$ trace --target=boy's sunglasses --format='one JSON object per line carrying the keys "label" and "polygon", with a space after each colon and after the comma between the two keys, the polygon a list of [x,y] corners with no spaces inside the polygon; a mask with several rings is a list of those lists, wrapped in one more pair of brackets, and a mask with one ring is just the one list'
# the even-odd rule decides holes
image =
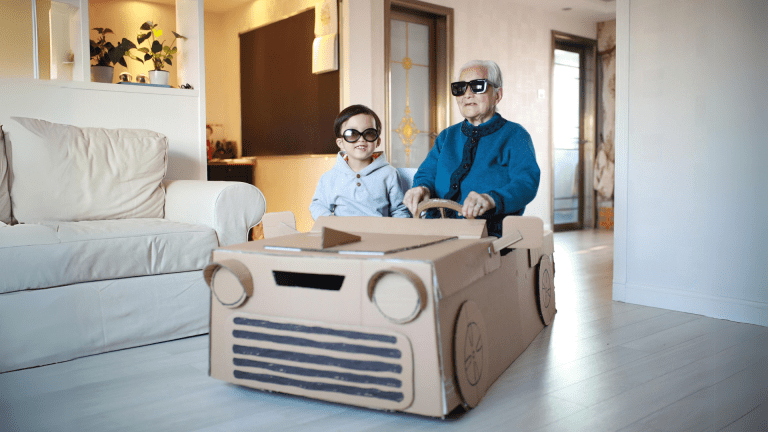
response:
{"label": "boy's sunglasses", "polygon": [[451,83],[451,91],[453,95],[457,97],[464,95],[468,86],[474,94],[480,94],[484,93],[487,89],[488,82],[487,79],[476,79],[468,82],[464,81],[460,81]]}
{"label": "boy's sunglasses", "polygon": [[361,132],[357,130],[353,129],[348,129],[343,132],[343,138],[346,142],[350,143],[354,143],[358,141],[361,136],[364,140],[368,142],[372,142],[376,141],[379,136],[379,132],[374,128],[370,128]]}

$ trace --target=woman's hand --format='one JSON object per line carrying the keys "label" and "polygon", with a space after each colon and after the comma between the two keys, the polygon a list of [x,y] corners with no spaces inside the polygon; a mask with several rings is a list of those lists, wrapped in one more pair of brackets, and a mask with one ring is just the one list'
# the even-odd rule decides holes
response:
{"label": "woman's hand", "polygon": [[467,195],[462,208],[462,216],[467,219],[473,219],[496,207],[492,197],[487,194],[479,194],[473,191],[472,191]]}
{"label": "woman's hand", "polygon": [[419,203],[430,198],[430,192],[426,187],[422,186],[418,186],[410,189],[404,194],[403,202],[408,209],[415,218],[419,216],[416,214]]}

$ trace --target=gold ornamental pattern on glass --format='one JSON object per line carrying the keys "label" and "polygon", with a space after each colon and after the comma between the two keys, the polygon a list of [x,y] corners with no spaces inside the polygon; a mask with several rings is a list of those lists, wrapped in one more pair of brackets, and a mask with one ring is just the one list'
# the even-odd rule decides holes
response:
{"label": "gold ornamental pattern on glass", "polygon": [[393,61],[391,63],[400,64],[406,73],[406,103],[403,112],[403,116],[397,128],[393,130],[400,138],[403,144],[406,157],[406,167],[410,167],[410,161],[411,147],[417,134],[429,134],[431,131],[423,131],[418,129],[411,114],[410,103],[410,80],[409,71],[415,66],[429,68],[429,65],[419,64],[414,63],[408,54],[409,38],[409,23],[406,21],[405,26],[406,31],[405,38],[405,56],[399,61]]}

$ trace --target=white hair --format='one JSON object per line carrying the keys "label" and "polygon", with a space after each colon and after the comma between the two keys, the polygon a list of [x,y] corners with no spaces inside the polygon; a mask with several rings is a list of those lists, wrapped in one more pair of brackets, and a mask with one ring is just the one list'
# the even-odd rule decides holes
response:
{"label": "white hair", "polygon": [[498,64],[491,60],[473,60],[466,63],[460,68],[459,75],[467,69],[475,67],[481,67],[486,70],[488,83],[491,84],[494,89],[494,93],[496,93],[498,88],[503,87],[503,83],[502,74]]}

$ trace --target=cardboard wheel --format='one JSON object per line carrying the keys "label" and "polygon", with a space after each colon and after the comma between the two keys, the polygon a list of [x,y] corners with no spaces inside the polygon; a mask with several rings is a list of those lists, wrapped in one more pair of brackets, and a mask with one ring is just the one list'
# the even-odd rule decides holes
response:
{"label": "cardboard wheel", "polygon": [[486,329],[482,315],[477,305],[471,301],[467,301],[462,304],[457,317],[455,328],[453,345],[454,369],[460,395],[466,407],[473,408],[478,404],[487,391],[490,385],[489,354],[487,347]]}
{"label": "cardboard wheel", "polygon": [[542,255],[539,262],[537,276],[537,298],[540,316],[545,326],[548,326],[552,321],[556,312],[555,303],[554,270],[554,264],[548,255]]}

